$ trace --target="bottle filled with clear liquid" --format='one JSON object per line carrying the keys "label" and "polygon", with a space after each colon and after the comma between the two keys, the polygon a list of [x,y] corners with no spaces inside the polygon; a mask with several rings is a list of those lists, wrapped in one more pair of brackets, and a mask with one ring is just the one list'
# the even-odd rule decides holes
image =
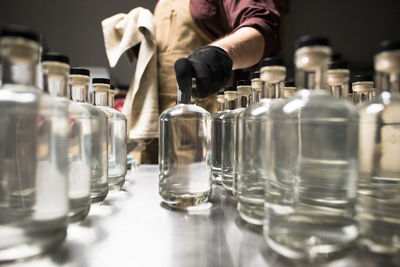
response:
{"label": "bottle filled with clear liquid", "polygon": [[[103,111],[108,116],[108,178],[109,188],[112,190],[120,190],[124,183],[127,170],[126,160],[127,154],[127,118],[120,112],[109,106],[113,104],[113,93],[110,87],[110,80],[102,78],[94,78],[92,82],[93,86],[95,105]],[[111,97],[112,101],[109,101]]]}
{"label": "bottle filled with clear liquid", "polygon": [[353,79],[352,87],[353,93],[352,95],[353,103],[357,105],[358,104],[363,102],[367,102],[371,101],[374,97],[375,92],[373,78],[372,80],[372,75],[366,74],[359,74],[361,75],[356,75]]}
{"label": "bottle filled with clear liquid", "polygon": [[90,161],[90,195],[91,203],[95,203],[103,201],[106,197],[108,193],[108,155],[107,151],[108,143],[108,122],[107,115],[101,110],[90,104],[88,99],[89,93],[89,88],[90,74],[89,70],[80,68],[71,68],[69,78],[69,86],[71,98],[76,104],[89,113],[89,120],[91,132],[90,136],[85,136],[84,141],[85,145],[90,147],[91,154]]}
{"label": "bottle filled with clear liquid", "polygon": [[91,135],[90,114],[81,104],[68,100],[68,77],[70,69],[69,58],[63,55],[55,53],[47,53],[42,56],[42,63],[43,83],[44,91],[53,97],[54,101],[68,106],[69,120],[69,129],[68,158],[69,162],[68,169],[68,184],[69,206],[69,211],[68,215],[70,222],[81,221],[86,217],[90,209],[90,171],[91,149],[90,145]]}
{"label": "bottle filled with clear liquid", "polygon": [[239,115],[238,124],[238,145],[237,192],[238,202],[237,207],[240,217],[248,223],[256,225],[263,225],[265,218],[264,206],[265,198],[265,189],[267,177],[266,168],[266,159],[268,147],[266,142],[270,129],[267,131],[267,120],[271,106],[283,97],[283,87],[286,74],[286,69],[283,64],[283,60],[276,58],[266,58],[260,62],[260,74],[262,83],[261,98],[260,102],[251,106]]}
{"label": "bottle filled with clear liquid", "polygon": [[67,179],[68,175],[68,106],[64,103],[55,102],[53,98],[42,93],[36,86],[36,68],[40,54],[39,35],[22,27],[13,26],[0,30],[0,55],[2,63],[2,86],[0,90],[0,202],[0,261],[8,261],[36,255],[57,248],[66,237],[66,221],[68,210]]}
{"label": "bottle filled with clear liquid", "polygon": [[212,123],[211,130],[212,134],[211,138],[212,146],[212,151],[211,155],[212,161],[212,172],[213,182],[220,184],[222,183],[221,161],[222,143],[222,120],[225,113],[225,108],[224,104],[225,100],[223,91],[217,93],[217,112],[212,115]]}
{"label": "bottle filled with clear liquid", "polygon": [[264,226],[264,234],[267,242],[272,249],[289,258],[311,261],[325,258],[330,255],[341,252],[353,245],[358,236],[358,228],[354,218],[356,193],[358,132],[358,118],[356,109],[352,104],[329,93],[326,74],[331,53],[327,38],[305,36],[299,39],[295,55],[296,75],[296,85],[300,91],[293,97],[271,108],[268,128],[272,129],[267,141],[269,146],[267,160],[267,211],[268,222]]}
{"label": "bottle filled with clear liquid", "polygon": [[357,216],[360,227],[361,237],[361,243],[371,251],[378,253],[391,254],[398,254],[400,250],[400,131],[400,43],[385,41],[380,44],[378,52],[374,58],[376,86],[379,94],[373,102],[362,103],[359,107],[360,124],[359,141],[359,167]]}
{"label": "bottle filled with clear liquid", "polygon": [[250,100],[252,93],[251,84],[251,80],[240,80],[237,84],[236,91],[231,91],[225,92],[225,103],[228,107],[229,111],[224,117],[222,123],[222,154],[221,158],[222,162],[222,186],[230,192],[235,193],[234,187],[235,165],[235,154],[237,146],[236,141],[236,125],[237,115],[250,105]]}
{"label": "bottle filled with clear liquid", "polygon": [[[160,116],[159,157],[159,193],[165,203],[178,207],[186,207],[206,203],[211,192],[211,114],[202,108],[195,105],[191,100],[191,95],[178,90],[177,105],[164,111]],[[192,87],[196,86],[194,78]]]}

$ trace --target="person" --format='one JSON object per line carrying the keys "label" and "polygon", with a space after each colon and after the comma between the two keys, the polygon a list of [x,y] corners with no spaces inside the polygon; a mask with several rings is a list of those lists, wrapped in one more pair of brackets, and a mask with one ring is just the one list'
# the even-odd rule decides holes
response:
{"label": "person", "polygon": [[[192,93],[197,98],[196,103],[212,113],[216,111],[216,92],[236,79],[242,79],[244,74],[247,80],[249,74],[235,72],[235,78],[232,77],[232,71],[254,67],[262,58],[276,55],[280,49],[279,32],[280,15],[273,0],[160,0],[156,5],[154,13],[158,64],[158,78],[159,110],[160,114],[165,110],[175,105],[176,101],[177,82],[181,88],[187,88],[194,76],[196,79],[196,90]],[[154,140],[142,148],[141,162],[155,164],[158,158],[158,140]]]}

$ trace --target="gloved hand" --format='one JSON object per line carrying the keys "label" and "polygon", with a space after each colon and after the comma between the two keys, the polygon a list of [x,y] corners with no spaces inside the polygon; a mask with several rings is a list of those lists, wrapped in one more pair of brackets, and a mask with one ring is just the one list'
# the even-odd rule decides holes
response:
{"label": "gloved hand", "polygon": [[[180,90],[185,93],[191,93],[195,97],[204,98],[216,92],[227,85],[231,77],[233,62],[225,51],[221,48],[214,46],[203,46],[194,51],[186,58],[181,58],[176,61],[174,66],[177,80]],[[192,77],[196,78],[196,89],[191,92],[192,86]]]}

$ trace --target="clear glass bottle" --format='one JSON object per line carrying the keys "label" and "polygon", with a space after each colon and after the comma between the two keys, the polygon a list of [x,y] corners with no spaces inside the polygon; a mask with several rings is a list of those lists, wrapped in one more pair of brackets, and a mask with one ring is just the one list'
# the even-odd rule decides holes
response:
{"label": "clear glass bottle", "polygon": [[369,250],[378,253],[399,255],[400,249],[400,131],[400,42],[383,41],[380,46],[378,52],[374,57],[376,86],[380,94],[372,102],[362,103],[359,107],[360,124],[359,141],[359,167],[357,216],[360,227],[361,237],[361,243],[366,246]]}
{"label": "clear glass bottle", "polygon": [[92,80],[95,105],[99,107],[108,117],[108,177],[109,189],[114,190],[120,190],[125,182],[125,177],[127,170],[126,162],[127,152],[127,119],[122,113],[109,106],[109,97],[113,98],[113,93],[110,88],[110,80],[102,78],[95,78]]}
{"label": "clear glass bottle", "polygon": [[251,73],[251,82],[252,94],[250,102],[251,105],[259,103],[262,97],[262,82],[260,76],[260,72],[258,71]]}
{"label": "clear glass bottle", "polygon": [[[206,203],[211,192],[211,114],[202,108],[195,105],[191,100],[191,96],[178,90],[177,101],[177,105],[164,111],[160,116],[159,160],[159,193],[162,198],[167,204],[178,207],[186,207]],[[192,87],[196,86],[194,78]]]}
{"label": "clear glass bottle", "polygon": [[372,75],[364,74],[359,74],[361,75],[356,75],[353,79],[352,87],[353,93],[352,99],[354,104],[358,104],[363,102],[367,102],[373,99],[374,91],[375,91],[373,82]]}
{"label": "clear glass bottle", "polygon": [[236,91],[237,89],[237,107],[230,106],[229,102],[233,102],[235,100],[228,100],[231,94],[228,91],[228,95],[224,97],[228,102],[228,107],[230,110],[224,117],[222,123],[222,136],[224,137],[222,140],[222,154],[221,158],[222,162],[222,184],[224,188],[236,195],[236,191],[234,187],[235,167],[236,161],[235,162],[237,146],[236,136],[237,132],[236,125],[237,115],[250,105],[250,98],[252,94],[251,81],[249,80],[240,80],[237,84]]}
{"label": "clear glass bottle", "polygon": [[85,139],[86,144],[90,140],[91,159],[90,157],[90,169],[91,175],[90,182],[90,195],[91,203],[97,203],[103,201],[106,197],[108,193],[108,155],[107,151],[108,143],[108,122],[107,115],[101,110],[89,104],[89,90],[90,74],[89,70],[80,68],[71,68],[69,78],[69,82],[71,99],[83,108],[90,114],[89,118],[90,120],[91,136]]}
{"label": "clear glass bottle", "polygon": [[286,69],[283,64],[283,60],[276,58],[267,58],[261,61],[260,66],[261,78],[263,86],[262,91],[262,97],[261,102],[250,107],[240,114],[238,120],[238,147],[237,190],[238,202],[237,207],[240,217],[248,223],[258,225],[263,225],[265,216],[264,208],[265,196],[265,186],[267,177],[266,172],[266,151],[267,119],[271,106],[283,96],[283,87],[286,74]]}
{"label": "clear glass bottle", "polygon": [[332,95],[344,99],[348,97],[349,93],[350,70],[348,68],[347,62],[341,61],[334,61],[329,63],[328,68],[327,77],[327,81],[329,88],[330,91]]}
{"label": "clear glass bottle", "polygon": [[326,75],[331,53],[327,38],[306,36],[299,39],[295,55],[296,73],[296,85],[300,89],[295,96],[271,108],[268,124],[271,134],[267,135],[268,154],[267,159],[267,194],[268,222],[264,226],[264,234],[267,242],[272,249],[286,257],[310,261],[326,258],[333,254],[338,253],[352,246],[358,236],[358,228],[354,218],[356,193],[358,129],[358,116],[354,105],[331,95],[328,90]]}
{"label": "clear glass bottle", "polygon": [[43,94],[36,86],[36,67],[40,54],[39,35],[22,27],[12,26],[1,29],[0,34],[0,55],[2,63],[2,86],[0,90],[0,202],[0,261],[8,261],[36,255],[57,248],[66,237],[66,221],[68,210],[67,180],[68,170],[68,159],[67,155],[68,141],[68,115],[67,106],[62,103],[55,103],[51,97]]}
{"label": "clear glass bottle", "polygon": [[286,81],[285,84],[284,89],[284,93],[283,98],[289,98],[295,95],[297,90],[294,82],[292,81]]}
{"label": "clear glass bottle", "polygon": [[218,184],[222,184],[221,177],[222,179],[221,166],[221,154],[222,148],[221,150],[222,134],[222,120],[225,113],[225,108],[224,104],[225,100],[223,91],[217,93],[217,112],[212,115],[211,133],[212,151],[211,155],[212,161],[212,172],[213,182]]}
{"label": "clear glass bottle", "polygon": [[69,58],[63,55],[55,53],[47,53],[42,55],[41,62],[43,78],[43,88],[45,92],[52,96],[54,101],[68,106],[69,120],[69,131],[68,158],[69,162],[68,169],[68,183],[69,211],[68,215],[70,222],[82,221],[87,215],[90,209],[90,168],[91,150],[87,143],[90,143],[91,136],[90,113],[82,106],[78,103],[73,102],[68,99],[68,77],[70,69]]}

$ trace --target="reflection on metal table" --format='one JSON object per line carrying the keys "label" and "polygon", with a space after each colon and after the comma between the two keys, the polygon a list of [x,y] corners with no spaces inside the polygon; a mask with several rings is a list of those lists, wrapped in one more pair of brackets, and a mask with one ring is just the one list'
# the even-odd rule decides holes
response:
{"label": "reflection on metal table", "polygon": [[10,263],[4,266],[38,266],[42,267],[53,266],[93,266],[97,267],[106,266],[132,266],[215,267],[312,266],[400,266],[399,258],[378,257],[358,251],[350,251],[347,256],[334,259],[328,263],[308,264],[289,261],[277,255],[268,248],[262,237],[262,228],[253,227],[241,220],[236,210],[236,203],[220,186],[214,186],[212,195],[209,203],[200,207],[191,208],[187,211],[174,210],[164,204],[158,194],[158,165],[144,165],[128,174],[124,190],[117,192],[110,192],[106,200],[101,205],[92,205],[89,215],[83,223],[69,226],[67,239],[61,248],[51,254],[45,255],[20,262]]}

